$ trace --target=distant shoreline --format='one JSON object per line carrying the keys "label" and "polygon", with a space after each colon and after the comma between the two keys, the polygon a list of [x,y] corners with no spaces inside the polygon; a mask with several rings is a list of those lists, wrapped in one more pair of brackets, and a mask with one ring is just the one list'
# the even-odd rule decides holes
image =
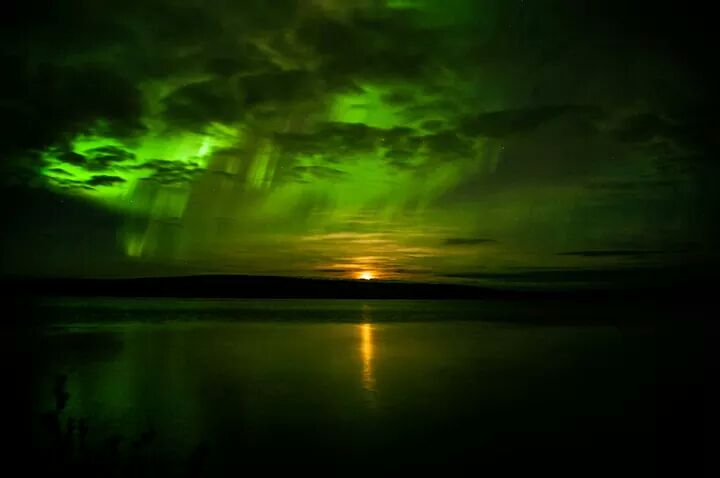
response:
{"label": "distant shoreline", "polygon": [[270,276],[229,275],[181,276],[128,278],[32,278],[28,277],[0,278],[2,294],[6,297],[35,297],[39,296],[62,297],[102,297],[252,299],[336,299],[397,300],[401,299],[420,300],[488,300],[492,299],[541,300],[594,300],[667,299],[678,296],[678,288],[581,289],[546,290],[542,289],[528,290],[492,288],[462,284],[398,282],[392,281],[299,278]]}

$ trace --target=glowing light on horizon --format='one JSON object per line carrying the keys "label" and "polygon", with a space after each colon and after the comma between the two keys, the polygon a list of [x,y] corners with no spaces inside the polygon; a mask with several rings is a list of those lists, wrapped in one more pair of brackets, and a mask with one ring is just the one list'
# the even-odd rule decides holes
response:
{"label": "glowing light on horizon", "polygon": [[364,280],[371,280],[375,278],[375,274],[373,272],[369,271],[363,271],[358,274],[358,278]]}

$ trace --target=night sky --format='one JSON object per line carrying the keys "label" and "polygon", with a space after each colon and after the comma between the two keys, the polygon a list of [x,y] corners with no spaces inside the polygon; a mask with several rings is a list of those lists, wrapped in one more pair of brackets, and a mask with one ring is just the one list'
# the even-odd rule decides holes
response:
{"label": "night sky", "polygon": [[3,205],[2,274],[69,276],[124,276],[213,273],[470,282],[519,286],[640,282],[685,274],[687,269],[715,264],[719,217],[717,100],[712,16],[687,2],[532,0],[68,0],[51,2],[25,1],[16,12],[5,11],[0,35],[0,184]]}

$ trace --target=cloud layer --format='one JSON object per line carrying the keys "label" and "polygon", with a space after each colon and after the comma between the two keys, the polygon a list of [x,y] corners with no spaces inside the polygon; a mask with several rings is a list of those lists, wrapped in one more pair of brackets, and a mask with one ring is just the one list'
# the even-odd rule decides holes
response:
{"label": "cloud layer", "polygon": [[[125,220],[113,224],[117,258],[111,264],[99,261],[96,273],[120,273],[141,263],[161,268],[301,275],[348,273],[364,267],[386,277],[425,280],[468,278],[467,269],[500,274],[512,267],[586,268],[588,259],[611,269],[643,264],[661,268],[709,254],[717,232],[717,139],[713,108],[715,81],[706,52],[707,24],[672,2],[655,2],[650,10],[614,0],[591,6],[585,2],[501,0],[324,0],[240,1],[152,0],[140,2],[30,1],[7,17],[0,34],[0,58],[7,73],[0,78],[2,188],[6,197],[37,193],[79,199]],[[693,240],[699,247],[671,254],[661,253]],[[84,273],[68,262],[67,274]]]}

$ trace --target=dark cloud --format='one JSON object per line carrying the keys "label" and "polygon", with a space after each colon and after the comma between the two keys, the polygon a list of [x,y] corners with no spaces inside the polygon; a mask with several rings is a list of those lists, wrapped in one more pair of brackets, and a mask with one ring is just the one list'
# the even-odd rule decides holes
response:
{"label": "dark cloud", "polygon": [[337,178],[346,174],[346,172],[335,168],[324,166],[296,166],[292,168],[291,176],[297,180],[301,181],[306,181],[311,178],[316,178],[320,179],[327,178]]}
{"label": "dark cloud", "polygon": [[431,131],[435,131],[440,130],[445,128],[445,122],[441,120],[426,120],[421,124],[421,128],[425,130]]}
{"label": "dark cloud", "polygon": [[442,157],[447,159],[460,158],[468,158],[474,156],[472,144],[470,140],[461,136],[454,132],[449,131],[445,131],[437,133],[422,136],[417,139],[427,148],[429,154],[436,158]]}
{"label": "dark cloud", "polygon": [[53,188],[72,192],[76,192],[84,190],[87,191],[94,191],[94,186],[87,184],[87,181],[78,179],[74,179],[74,176],[70,176],[63,174],[62,177],[56,176],[48,179],[49,183],[55,187]]}
{"label": "dark cloud", "polygon": [[56,154],[55,156],[59,161],[75,165],[85,165],[87,158],[83,155],[75,152],[69,151],[64,151]]}
{"label": "dark cloud", "polygon": [[497,111],[485,113],[465,119],[461,127],[463,132],[469,135],[485,136],[495,138],[503,138],[509,135],[531,131],[546,122],[565,114],[571,113],[578,114],[597,114],[596,109],[566,106],[546,106],[541,107],[511,110]]}
{"label": "dark cloud", "polygon": [[57,174],[62,175],[71,176],[71,173],[67,172],[67,171],[61,168],[50,168],[49,171],[54,173]]}
{"label": "dark cloud", "polygon": [[320,267],[322,268],[317,268],[313,269],[314,271],[324,273],[330,273],[340,275],[346,275],[350,273],[355,272],[355,270],[346,268],[324,268]]}
{"label": "dark cloud", "polygon": [[167,122],[184,128],[193,129],[201,128],[208,123],[213,121],[224,122],[234,122],[242,119],[244,101],[240,89],[229,81],[222,79],[215,79],[182,86],[163,99],[164,107],[164,116]]}
{"label": "dark cloud", "polygon": [[135,159],[136,155],[132,152],[116,146],[105,146],[94,148],[85,151],[85,155],[91,159],[106,158],[110,158],[109,161],[116,162],[121,162]]}
{"label": "dark cloud", "polygon": [[273,142],[280,147],[284,156],[290,160],[303,156],[309,157],[315,156],[332,164],[340,164],[359,155],[381,155],[392,166],[402,169],[413,168],[423,161],[438,161],[475,158],[479,153],[472,140],[453,131],[444,131],[436,133],[425,134],[408,127],[378,128],[356,123],[322,123],[315,131],[306,133],[276,133]]}
{"label": "dark cloud", "polygon": [[197,163],[189,162],[181,162],[157,159],[149,161],[133,166],[133,169],[146,171],[150,171],[150,175],[143,177],[144,180],[156,182],[165,185],[171,185],[184,184],[193,180],[199,174],[206,170]]}
{"label": "dark cloud", "polygon": [[646,114],[636,115],[626,119],[623,123],[615,132],[618,138],[622,141],[637,143],[643,142],[647,142],[663,138],[673,131],[673,126],[665,119],[653,113],[644,113]]}
{"label": "dark cloud", "polygon": [[670,253],[674,251],[652,250],[585,250],[581,251],[558,252],[557,255],[564,256],[571,256],[591,258],[625,257],[642,257]]}
{"label": "dark cloud", "polygon": [[[202,127],[206,121],[236,121],[242,118],[242,105],[260,103],[269,99],[282,100],[306,92],[306,83],[299,79],[305,72],[283,73],[247,37],[253,32],[289,26],[296,16],[296,1],[281,1],[270,3],[249,1],[239,2],[212,1],[202,6],[169,0],[130,3],[111,0],[98,5],[79,0],[64,1],[62,5],[45,0],[31,0],[4,16],[0,36],[0,60],[6,72],[0,79],[0,125],[3,129],[0,148],[6,167],[9,156],[29,156],[48,147],[66,147],[68,140],[79,133],[94,133],[125,138],[143,131],[144,102],[139,86],[144,82],[186,75],[198,77],[208,73],[218,77],[184,87],[167,98],[166,111],[172,121],[188,127]],[[254,75],[237,88],[223,84],[220,78],[239,74]],[[39,163],[31,164],[25,158],[10,167],[37,170]]]}
{"label": "dark cloud", "polygon": [[327,90],[321,89],[313,73],[301,70],[282,71],[275,66],[268,66],[268,71],[239,77],[228,77],[221,75],[209,80],[188,84],[177,89],[163,99],[165,120],[170,124],[189,129],[196,130],[212,122],[234,124],[246,118],[248,114],[258,113],[267,114],[269,109],[280,115],[287,113],[287,108],[296,102],[303,101],[317,100],[320,95],[329,94]]}
{"label": "dark cloud", "polygon": [[498,242],[498,241],[494,239],[484,238],[466,238],[455,237],[451,238],[447,238],[443,244],[452,246],[457,245],[477,245],[494,244]]}
{"label": "dark cloud", "polygon": [[327,157],[332,162],[341,162],[356,155],[369,154],[379,154],[382,147],[385,151],[383,157],[391,164],[401,167],[408,167],[417,157],[425,157],[435,160],[452,160],[458,158],[470,158],[476,155],[472,141],[452,131],[445,131],[424,135],[409,127],[378,128],[356,123],[322,123],[315,132],[303,133],[280,133],[275,135],[275,143],[281,147],[284,154],[289,157],[321,155]]}
{"label": "dark cloud", "polygon": [[594,180],[585,185],[588,189],[608,192],[623,193],[635,193],[666,188],[678,187],[682,187],[683,182],[682,178],[676,179],[652,180],[620,180],[602,181]]}
{"label": "dark cloud", "polygon": [[[261,194],[271,194],[284,181],[353,180],[343,167],[350,161],[383,161],[417,183],[398,186],[396,198],[367,198],[373,213],[389,213],[391,204],[421,205],[427,212],[448,210],[465,221],[445,244],[449,246],[491,244],[471,235],[477,229],[551,245],[545,252],[565,251],[563,259],[639,257],[618,241],[581,241],[592,235],[656,235],[658,223],[684,237],[720,238],[720,167],[716,112],[718,76],[710,55],[715,17],[697,6],[663,0],[647,5],[619,0],[601,2],[470,0],[408,2],[413,8],[391,8],[383,1],[148,0],[144,1],[28,0],[4,12],[0,34],[0,182],[28,188],[54,187],[73,194],[121,183],[128,172],[126,190],[192,183],[203,174],[204,166],[160,152],[150,161],[141,153],[167,141],[189,142],[205,134],[227,147],[206,158],[214,178],[246,184],[259,150],[267,146],[274,178]],[[112,139],[112,145],[90,150],[76,148],[78,137]],[[661,237],[640,255],[661,263],[667,246]],[[560,270],[528,272],[534,278],[573,277],[581,272]],[[193,191],[194,210],[224,197]],[[618,250],[584,251],[588,244],[606,243]],[[242,206],[218,208],[212,214],[235,214]],[[603,272],[585,272],[603,279]]]}
{"label": "dark cloud", "polygon": [[22,75],[15,79],[19,84],[16,88],[0,87],[0,118],[3,134],[0,140],[0,154],[10,155],[35,152],[51,146],[64,146],[74,134],[93,131],[118,137],[128,137],[143,131],[141,119],[142,110],[140,93],[137,87],[121,73],[99,66],[61,66],[49,64],[33,65],[23,60],[24,64],[14,65],[12,75]]}
{"label": "dark cloud", "polygon": [[404,168],[412,168],[414,165],[416,157],[416,151],[408,150],[390,150],[385,153],[384,158],[388,163],[397,168],[403,169]]}
{"label": "dark cloud", "polygon": [[136,157],[132,152],[116,146],[102,146],[104,147],[93,148],[86,151],[82,154],[72,151],[62,150],[58,151],[53,149],[49,150],[49,156],[61,162],[70,164],[81,167],[87,171],[93,172],[106,170],[118,167],[125,167],[122,163],[134,161]]}
{"label": "dark cloud", "polygon": [[84,167],[89,171],[100,171],[110,169],[123,163],[129,161],[133,161],[136,157],[134,153],[115,146],[103,146],[105,147],[94,148],[84,152],[85,158]]}
{"label": "dark cloud", "polygon": [[95,175],[90,179],[86,181],[86,184],[93,187],[98,186],[108,186],[119,183],[122,183],[126,181],[124,178],[118,176],[104,175]]}
{"label": "dark cloud", "polygon": [[249,76],[242,79],[240,85],[244,95],[246,106],[251,107],[271,103],[283,104],[300,100],[307,100],[311,99],[321,92],[317,90],[318,85],[313,74],[307,71],[299,70],[287,70],[270,72],[265,74]]}
{"label": "dark cloud", "polygon": [[619,140],[641,148],[656,157],[678,163],[685,163],[691,168],[696,167],[703,162],[713,161],[720,148],[720,143],[717,139],[713,125],[715,112],[710,110],[705,106],[697,105],[690,109],[666,111],[662,114],[654,113],[645,113],[623,118],[612,132]]}
{"label": "dark cloud", "polygon": [[321,73],[332,84],[340,84],[357,80],[402,79],[416,80],[431,73],[437,65],[443,37],[441,32],[419,26],[413,23],[411,15],[405,14],[399,11],[385,11],[380,14],[370,11],[356,13],[344,22],[328,18],[313,18],[305,22],[298,31],[298,39],[314,51],[322,61]]}
{"label": "dark cloud", "polygon": [[220,56],[216,54],[207,59],[204,69],[213,76],[218,77],[230,77],[240,74],[252,74],[256,75],[267,71],[271,71],[277,68],[265,55],[252,45],[246,44],[233,51]]}
{"label": "dark cloud", "polygon": [[405,91],[393,91],[382,96],[382,100],[386,103],[393,105],[402,105],[407,104],[412,102],[416,99],[415,95],[411,92]]}
{"label": "dark cloud", "polygon": [[373,153],[381,146],[387,146],[391,147],[406,142],[414,130],[407,128],[394,128],[386,129],[373,127],[357,123],[341,123],[329,122],[321,124],[314,132],[304,133],[279,133],[275,135],[275,141],[281,148],[284,153],[293,157],[300,155],[323,155],[342,158],[358,154]]}
{"label": "dark cloud", "polygon": [[[663,281],[673,280],[680,276],[673,277],[668,267],[654,266],[656,267],[645,267],[594,269],[566,268],[526,270],[504,273],[482,272],[462,272],[444,275],[444,277],[460,279],[487,280],[516,284],[539,285],[553,286],[559,284],[593,285],[602,286],[626,286],[630,284],[641,286],[651,286]],[[689,271],[685,268],[675,268],[678,274],[684,274]]]}

